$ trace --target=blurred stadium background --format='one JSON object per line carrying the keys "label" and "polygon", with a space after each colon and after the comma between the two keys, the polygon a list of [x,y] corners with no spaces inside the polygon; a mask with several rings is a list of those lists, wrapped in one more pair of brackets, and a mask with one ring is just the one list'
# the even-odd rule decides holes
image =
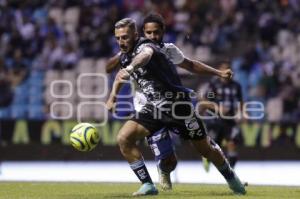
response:
{"label": "blurred stadium background", "polygon": [[[108,177],[104,177],[108,172],[119,173],[113,181],[121,181],[125,179],[135,182],[135,177],[123,160],[116,144],[115,136],[123,122],[111,117],[99,129],[102,138],[100,143],[94,151],[87,153],[81,153],[74,150],[69,144],[68,134],[78,120],[100,123],[105,119],[105,111],[103,104],[107,98],[105,91],[110,89],[114,74],[105,74],[105,64],[107,59],[119,51],[113,36],[113,26],[116,21],[124,17],[133,17],[140,26],[144,16],[151,11],[155,11],[163,15],[167,25],[165,37],[165,41],[175,43],[187,56],[214,65],[221,60],[230,60],[235,74],[235,79],[241,83],[245,101],[255,100],[264,104],[264,117],[258,120],[244,121],[240,126],[242,131],[240,151],[240,161],[236,168],[241,174],[241,178],[257,184],[288,184],[300,185],[300,177],[295,176],[300,165],[300,20],[300,0],[178,0],[172,1],[142,0],[0,0],[0,160],[2,164],[0,180],[73,180],[110,181]],[[215,171],[206,175],[200,163],[200,157],[194,155],[189,145],[174,138],[180,163],[173,177],[177,182],[200,182],[223,183],[221,176],[214,176]],[[209,78],[196,76],[185,71],[179,70],[184,84],[196,90],[200,89]],[[92,173],[84,173],[75,179],[68,176],[67,168],[71,171],[89,167]],[[141,142],[146,160],[153,160],[150,150]],[[150,162],[150,173],[157,176],[154,164]],[[122,93],[128,93],[130,88],[123,88]],[[282,175],[282,168],[289,175]],[[42,178],[34,177],[37,172]],[[278,180],[273,178],[279,174]],[[199,170],[199,176],[194,176]]]}

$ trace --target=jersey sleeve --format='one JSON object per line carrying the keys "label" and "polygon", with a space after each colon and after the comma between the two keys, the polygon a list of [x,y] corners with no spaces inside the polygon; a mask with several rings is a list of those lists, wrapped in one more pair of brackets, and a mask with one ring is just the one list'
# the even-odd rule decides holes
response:
{"label": "jersey sleeve", "polygon": [[176,65],[181,63],[183,62],[185,57],[184,56],[183,52],[175,45],[172,43],[165,43],[166,51],[166,55],[171,62]]}

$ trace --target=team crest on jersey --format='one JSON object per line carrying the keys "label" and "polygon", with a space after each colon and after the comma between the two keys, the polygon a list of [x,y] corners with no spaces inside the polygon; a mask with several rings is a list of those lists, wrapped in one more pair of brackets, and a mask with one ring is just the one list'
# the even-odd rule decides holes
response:
{"label": "team crest on jersey", "polygon": [[188,130],[195,130],[199,129],[199,125],[196,118],[194,116],[193,118],[185,119],[185,124]]}

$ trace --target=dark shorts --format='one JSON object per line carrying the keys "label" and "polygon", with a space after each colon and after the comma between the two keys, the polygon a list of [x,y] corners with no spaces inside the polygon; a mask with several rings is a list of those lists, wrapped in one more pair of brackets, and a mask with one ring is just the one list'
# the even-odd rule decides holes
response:
{"label": "dark shorts", "polygon": [[[170,107],[166,107],[159,109],[150,104],[145,105],[141,111],[136,113],[132,120],[140,124],[150,131],[151,135],[160,130],[165,128],[170,129],[174,129],[174,133],[178,133],[183,139],[194,140],[199,140],[204,138],[207,136],[205,128],[202,121],[195,115],[193,107],[187,104],[180,104],[176,106],[172,109]],[[174,111],[161,111],[166,109]]]}
{"label": "dark shorts", "polygon": [[239,143],[241,134],[241,130],[240,129],[237,125],[235,121],[216,119],[216,120],[208,122],[207,125],[208,132],[211,138],[212,137],[219,145],[221,144],[223,140],[230,141],[232,141],[236,143]]}

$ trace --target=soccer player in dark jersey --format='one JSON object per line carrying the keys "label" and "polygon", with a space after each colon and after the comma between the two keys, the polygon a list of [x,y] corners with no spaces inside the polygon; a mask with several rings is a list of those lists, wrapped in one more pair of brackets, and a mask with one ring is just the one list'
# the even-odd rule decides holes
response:
{"label": "soccer player in dark jersey", "polygon": [[[151,13],[144,18],[143,25],[143,32],[146,38],[150,39],[154,42],[159,45],[161,52],[174,64],[179,65],[184,68],[190,68],[190,70],[194,68],[201,68],[203,73],[207,73],[215,75],[222,75],[221,71],[216,70],[210,67],[199,61],[188,59],[190,58],[185,57],[181,50],[176,46],[172,43],[163,43],[163,39],[165,28],[165,24],[163,18],[159,14]],[[170,177],[170,173],[176,168],[177,160],[174,151],[171,138],[169,133],[172,129],[165,128],[147,137],[147,141],[153,152],[156,160],[158,164],[159,182],[163,190],[168,190],[172,188]],[[136,91],[134,102],[135,109],[138,113],[146,103],[146,98],[140,91]],[[120,65],[120,53],[109,59],[106,67],[106,71],[110,72],[115,69]],[[226,70],[224,70],[224,74],[226,75]]]}
{"label": "soccer player in dark jersey", "polygon": [[[217,78],[217,77],[210,81],[207,89],[205,98],[210,101],[214,103],[219,110],[219,117],[214,119],[207,122],[207,126],[212,138],[221,146],[223,141],[225,140],[226,155],[232,168],[234,168],[237,161],[237,144],[239,136],[240,131],[237,125],[237,121],[241,119],[242,113],[241,115],[243,104],[242,93],[240,84],[236,81],[232,79]],[[230,69],[230,64],[227,62],[222,62],[219,67],[220,70]],[[204,158],[204,166],[206,171],[210,170],[209,169],[209,163]]]}
{"label": "soccer player in dark jersey", "polygon": [[[159,46],[149,40],[139,37],[134,20],[126,18],[119,21],[115,25],[115,36],[121,51],[120,61],[122,69],[118,73],[114,82],[112,90],[106,105],[108,109],[112,111],[114,107],[117,94],[125,80],[132,78],[136,81],[139,87],[147,99],[147,103],[140,112],[136,113],[134,117],[127,121],[120,130],[117,139],[122,154],[129,163],[132,169],[142,183],[140,189],[133,195],[153,195],[158,193],[145,166],[142,155],[135,142],[163,128],[175,128],[179,131],[182,138],[190,140],[198,152],[212,162],[224,177],[233,191],[238,194],[246,194],[244,186],[230,166],[219,147],[213,145],[210,139],[206,134],[202,121],[195,115],[189,95],[191,91],[190,89],[183,87],[173,65],[159,49]],[[220,75],[223,77],[230,78],[232,74],[230,70]],[[201,69],[197,67],[192,69],[195,72],[200,73]]]}

